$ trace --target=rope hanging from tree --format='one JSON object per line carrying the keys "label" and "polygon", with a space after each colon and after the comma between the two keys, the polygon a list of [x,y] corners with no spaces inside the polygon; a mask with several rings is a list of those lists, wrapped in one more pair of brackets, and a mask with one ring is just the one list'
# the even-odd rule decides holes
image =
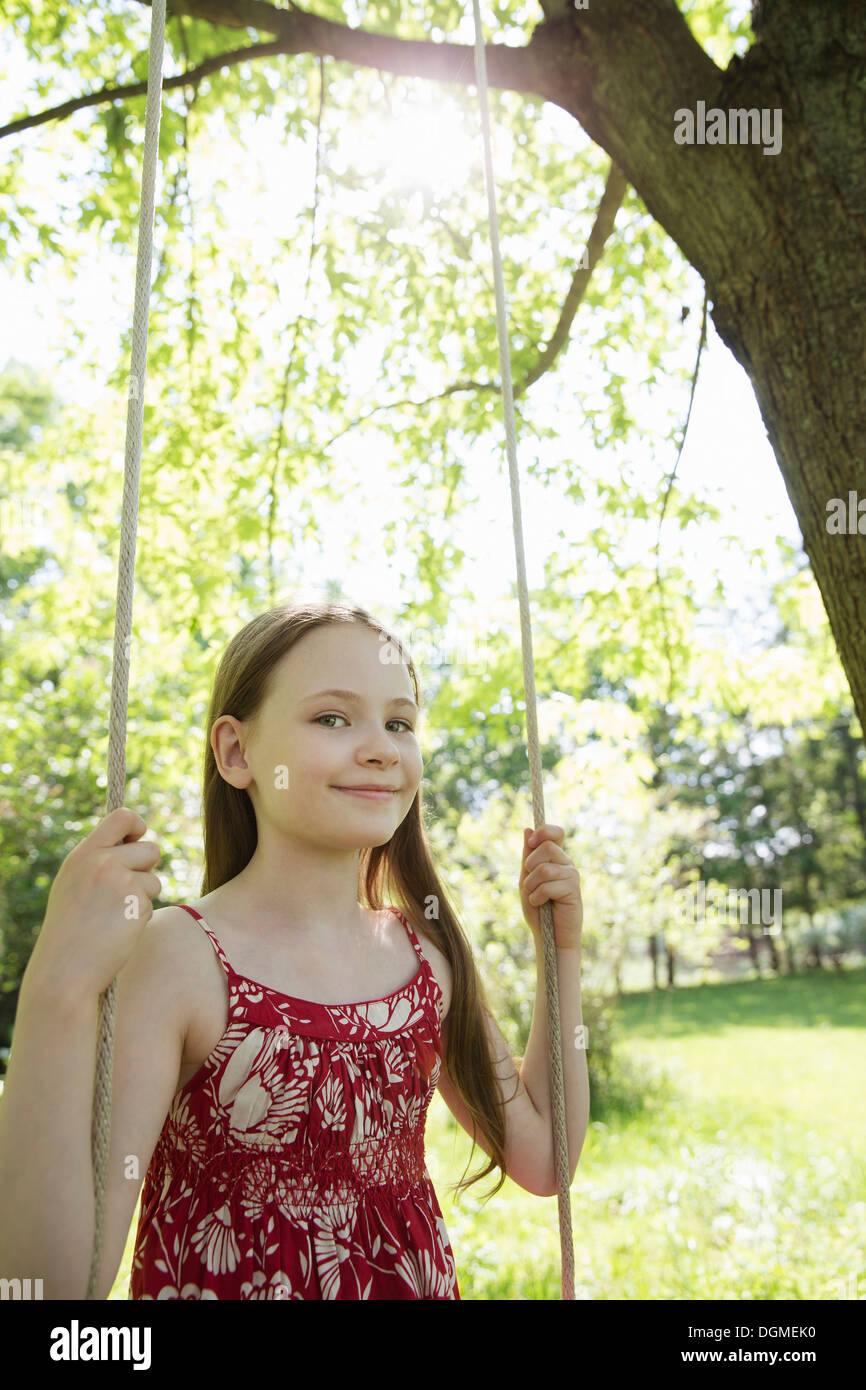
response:
{"label": "rope hanging from tree", "polygon": [[[125,754],[128,688],[143,419],[158,144],[160,119],[166,0],[152,0],[148,80],[132,336],[130,380],[128,399],[125,463],[109,721],[107,815],[123,805],[126,767]],[[102,1248],[105,1196],[110,1140],[116,985],[115,979],[100,997],[98,1041],[92,1120],[92,1152],[95,1204],[94,1243],[86,1299],[96,1299]]]}
{"label": "rope hanging from tree", "polygon": [[[125,465],[110,705],[106,815],[122,806],[126,772],[125,751],[134,578],[144,406],[158,142],[160,124],[166,0],[152,0],[141,202],[140,206],[125,457]],[[500,362],[520,608],[528,752],[535,828],[545,820],[538,734],[532,641],[523,545],[516,449],[516,434],[507,327],[490,144],[485,57],[478,0],[473,0],[475,24],[475,63],[483,130],[490,237],[493,257]],[[556,953],[551,902],[547,901],[540,907],[544,960],[555,1155],[562,1254],[562,1297],[572,1300],[574,1275]],[[115,979],[100,998],[99,1028],[92,1117],[92,1155],[95,1204],[94,1244],[86,1298],[95,1300],[100,1273],[110,1137],[116,986]]]}
{"label": "rope hanging from tree", "polygon": [[[517,446],[506,303],[499,243],[498,221],[491,151],[486,64],[479,0],[473,0],[475,31],[475,67],[482,126],[488,206],[488,220],[493,264],[502,394],[511,495],[522,646],[524,695],[534,828],[546,823],[537,721],[535,678],[528,593],[524,554],[517,459]],[[552,903],[547,899],[540,907],[547,1012],[553,1130],[562,1262],[562,1299],[574,1300],[574,1264],[567,1137],[557,965]]]}

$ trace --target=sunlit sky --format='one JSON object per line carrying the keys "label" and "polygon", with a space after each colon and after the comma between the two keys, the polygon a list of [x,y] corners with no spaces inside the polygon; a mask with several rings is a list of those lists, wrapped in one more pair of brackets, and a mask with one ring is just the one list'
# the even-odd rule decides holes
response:
{"label": "sunlit sky", "polygon": [[[773,558],[777,534],[799,545],[800,533],[748,379],[711,325],[678,481],[719,505],[724,525],[689,528],[690,572],[697,594],[710,595],[709,565],[721,567],[748,632],[752,597],[769,581],[741,560],[743,550],[763,545]],[[0,269],[3,321],[14,328],[0,347],[0,362],[11,356],[49,372],[61,396],[84,403],[97,399],[118,354],[118,335],[131,325],[135,249],[110,267],[104,247],[95,241],[93,258],[80,266],[71,289],[57,266],[48,265],[36,284]],[[388,617],[398,605],[394,563],[374,541],[399,494],[370,434],[354,430],[333,450],[347,478],[347,497],[335,501],[321,525],[322,554],[309,545],[298,558],[307,593],[335,579],[351,598]],[[342,125],[326,156],[334,168],[346,163],[362,168],[366,152],[386,150],[395,187],[417,188],[421,180],[442,194],[477,175],[480,149],[452,107],[415,95],[399,121],[390,122],[372,112]],[[516,574],[508,476],[500,414],[494,432],[467,451],[466,462],[480,504],[430,531],[439,539],[447,535],[467,553],[460,580],[482,605],[507,595]],[[256,241],[310,201],[315,142],[299,148],[259,121],[251,121],[249,140],[274,175],[256,199],[236,198],[231,207],[232,235]],[[581,388],[589,383],[581,361],[579,314],[561,375],[544,377],[531,389],[538,420],[557,424],[558,440],[521,440],[518,447],[554,469],[558,458],[590,459],[593,443],[581,414]],[[587,505],[551,506],[551,495],[529,477],[521,467],[521,498],[529,584],[539,585],[558,529],[575,536],[597,522]],[[55,164],[38,129],[27,134],[29,187],[75,202],[75,183],[57,184]],[[646,434],[628,444],[628,462],[649,485],[672,466],[675,450]],[[197,151],[192,172],[194,196],[206,199],[209,177],[226,172],[231,153],[217,137],[207,151]],[[373,337],[355,360],[352,395],[372,385],[379,373]],[[12,64],[4,92],[3,113],[17,114],[24,104],[23,66]],[[281,278],[280,308],[285,320],[303,309],[303,286],[294,275]],[[691,332],[683,362],[694,363],[702,290],[697,275],[690,271]],[[575,140],[574,121],[548,104],[542,118],[564,145]],[[56,313],[58,299],[67,306],[84,338],[81,345],[63,339]],[[497,181],[508,177],[508,132],[493,132]],[[421,245],[427,233],[418,200],[406,195],[406,219]],[[678,421],[684,419],[689,387],[677,379],[668,387]],[[354,532],[373,538],[356,564],[348,562],[346,542]],[[634,554],[646,553],[647,531],[634,535]],[[397,556],[398,573],[412,573],[412,556]],[[97,366],[96,381],[80,370],[81,358]],[[75,88],[74,75],[68,74],[59,100]],[[732,550],[721,545],[723,532],[736,539]],[[519,645],[519,619],[514,603],[515,640]],[[643,385],[636,379],[632,390],[640,398]],[[116,455],[122,469],[123,439]],[[233,152],[243,166],[244,150]],[[685,543],[674,531],[672,544]],[[72,119],[88,121],[87,111]],[[665,405],[664,387],[656,399]]]}

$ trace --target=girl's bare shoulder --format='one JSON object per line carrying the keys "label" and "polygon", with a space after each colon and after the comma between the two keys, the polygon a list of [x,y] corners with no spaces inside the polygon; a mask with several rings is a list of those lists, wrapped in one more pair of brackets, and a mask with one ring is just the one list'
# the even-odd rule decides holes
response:
{"label": "girl's bare shoulder", "polygon": [[[178,903],[159,908],[153,914],[152,925],[161,943],[160,949],[164,957],[166,968],[179,977],[182,986],[200,981],[202,969],[212,974],[221,973],[212,945],[203,931],[188,911]],[[213,972],[213,963],[218,966],[217,972]],[[192,907],[197,908],[196,903],[190,903]]]}

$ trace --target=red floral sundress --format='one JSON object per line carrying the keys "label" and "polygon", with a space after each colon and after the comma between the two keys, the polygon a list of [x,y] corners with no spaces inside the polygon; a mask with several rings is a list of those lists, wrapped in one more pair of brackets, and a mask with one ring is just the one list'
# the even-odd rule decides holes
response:
{"label": "red floral sundress", "polygon": [[208,935],[228,977],[229,1013],[225,1034],[205,1062],[174,1098],[144,1180],[129,1290],[129,1299],[330,1299],[460,1300],[451,1244],[423,1154],[426,1113],[440,1074],[442,993],[405,914],[391,907],[405,927],[421,962],[416,976],[404,987],[381,999],[341,1005],[308,1002],[282,993],[235,973],[215,935],[195,909],[182,904]]}

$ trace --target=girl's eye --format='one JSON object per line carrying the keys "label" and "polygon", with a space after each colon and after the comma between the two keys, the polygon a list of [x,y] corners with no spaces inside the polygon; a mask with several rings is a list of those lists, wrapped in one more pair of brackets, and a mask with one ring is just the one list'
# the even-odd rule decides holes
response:
{"label": "girl's eye", "polygon": [[[399,723],[404,725],[409,732],[414,732],[414,726],[406,720],[398,719],[387,721],[390,723]],[[343,719],[346,717],[336,714],[324,714],[317,717],[314,722],[318,722],[326,718],[331,719]],[[332,725],[323,727],[336,727]]]}

